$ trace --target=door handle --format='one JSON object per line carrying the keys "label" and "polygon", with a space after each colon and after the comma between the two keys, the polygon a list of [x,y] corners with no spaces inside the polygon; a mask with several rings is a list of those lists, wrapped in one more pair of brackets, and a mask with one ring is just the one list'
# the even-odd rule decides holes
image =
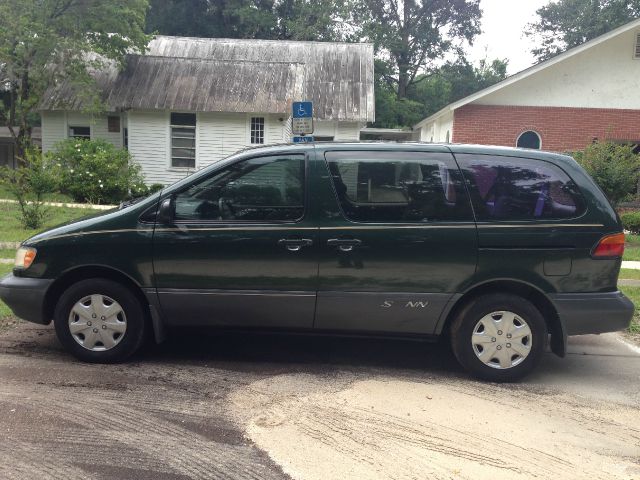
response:
{"label": "door handle", "polygon": [[337,246],[339,251],[344,252],[350,252],[354,250],[354,248],[360,246],[362,243],[362,241],[358,239],[341,239],[336,238],[327,240],[327,245],[332,246]]}
{"label": "door handle", "polygon": [[313,244],[313,240],[309,239],[302,238],[300,239],[280,239],[278,242],[279,245],[283,245],[288,250],[294,252],[300,251],[303,248],[301,247],[310,246]]}

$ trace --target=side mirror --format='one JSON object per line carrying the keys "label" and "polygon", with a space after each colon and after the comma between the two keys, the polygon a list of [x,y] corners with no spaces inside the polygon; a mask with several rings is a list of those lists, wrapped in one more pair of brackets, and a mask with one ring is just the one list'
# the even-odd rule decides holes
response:
{"label": "side mirror", "polygon": [[175,216],[175,198],[172,196],[163,200],[160,204],[157,215],[157,222],[161,224],[172,224]]}

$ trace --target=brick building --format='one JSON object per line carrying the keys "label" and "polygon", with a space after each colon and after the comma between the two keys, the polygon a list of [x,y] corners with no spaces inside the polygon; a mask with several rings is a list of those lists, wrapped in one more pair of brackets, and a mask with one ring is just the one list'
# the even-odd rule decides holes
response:
{"label": "brick building", "polygon": [[414,126],[414,136],[423,141],[468,143],[536,148],[562,152],[578,150],[597,140],[609,140],[640,144],[640,20],[636,20],[619,28],[510,77],[499,83],[451,104]]}

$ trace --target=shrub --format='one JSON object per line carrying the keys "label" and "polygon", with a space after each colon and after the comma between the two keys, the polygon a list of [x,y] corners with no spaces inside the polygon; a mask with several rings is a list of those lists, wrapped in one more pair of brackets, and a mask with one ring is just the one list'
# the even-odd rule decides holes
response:
{"label": "shrub", "polygon": [[590,145],[583,151],[577,152],[573,156],[585,169],[602,189],[614,205],[632,196],[637,190],[640,167],[638,155],[634,154],[632,146],[616,144],[611,142],[603,142]]}
{"label": "shrub", "polygon": [[117,203],[131,196],[131,193],[141,189],[146,189],[140,170],[140,166],[132,162],[131,154],[125,149],[119,149],[105,140],[90,140],[68,139],[58,143],[52,151],[47,154],[47,160],[58,173],[59,187],[60,192],[70,195],[76,202],[105,203]]}
{"label": "shrub", "polygon": [[20,221],[26,229],[38,229],[42,227],[47,211],[44,205],[43,198],[45,194],[54,191],[56,183],[54,172],[44,163],[42,153],[36,149],[26,150],[25,160],[22,165],[14,169],[3,167],[0,174],[0,178],[2,182],[16,199],[19,205],[21,213]]}
{"label": "shrub", "polygon": [[148,186],[143,183],[132,187],[130,197],[135,198],[142,197],[150,195],[163,189],[164,185],[163,184],[155,183]]}
{"label": "shrub", "polygon": [[620,217],[623,224],[624,229],[634,234],[640,234],[640,211],[635,211],[631,212],[623,213]]}

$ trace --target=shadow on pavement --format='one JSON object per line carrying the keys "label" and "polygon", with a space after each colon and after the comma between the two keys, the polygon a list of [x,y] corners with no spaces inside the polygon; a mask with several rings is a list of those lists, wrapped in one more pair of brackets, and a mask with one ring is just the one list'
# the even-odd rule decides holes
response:
{"label": "shadow on pavement", "polygon": [[139,360],[154,362],[176,362],[199,363],[206,361],[232,363],[224,368],[260,370],[278,370],[295,365],[298,370],[304,364],[305,370],[326,369],[326,365],[360,368],[364,367],[413,369],[425,372],[457,374],[462,372],[447,342],[432,343],[428,342],[393,339],[316,336],[284,334],[271,334],[218,332],[204,329],[189,329],[171,332],[166,341],[160,345],[151,345],[139,356]]}

